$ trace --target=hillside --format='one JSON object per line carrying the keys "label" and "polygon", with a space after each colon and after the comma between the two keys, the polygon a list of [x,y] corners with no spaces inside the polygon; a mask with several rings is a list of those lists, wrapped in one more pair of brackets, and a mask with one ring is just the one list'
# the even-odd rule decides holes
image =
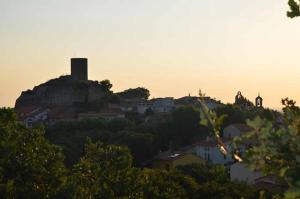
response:
{"label": "hillside", "polygon": [[16,101],[15,108],[18,111],[25,107],[41,107],[45,108],[74,106],[77,103],[90,103],[95,102],[101,100],[107,91],[104,90],[102,85],[97,81],[78,81],[71,78],[71,76],[61,76],[61,77],[47,81],[47,82],[35,87],[31,90],[24,91],[21,95]]}

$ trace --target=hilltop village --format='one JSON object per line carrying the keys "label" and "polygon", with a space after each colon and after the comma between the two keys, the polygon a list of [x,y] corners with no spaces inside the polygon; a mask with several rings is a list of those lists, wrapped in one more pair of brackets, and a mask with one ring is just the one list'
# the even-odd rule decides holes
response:
{"label": "hilltop village", "polygon": [[[135,115],[145,120],[150,119],[146,116],[154,115],[159,116],[166,116],[176,109],[183,106],[191,106],[196,107],[200,107],[199,96],[186,96],[176,99],[172,97],[158,98],[149,99],[150,93],[148,89],[141,87],[126,90],[118,93],[114,93],[110,90],[112,86],[109,80],[97,81],[88,80],[88,60],[85,58],[71,58],[71,75],[62,76],[37,86],[31,90],[23,91],[20,97],[16,100],[15,109],[18,115],[19,120],[23,121],[28,128],[38,123],[43,123],[52,124],[61,121],[70,121],[94,118],[103,118],[107,120],[118,118],[125,118],[129,115]],[[241,95],[239,91],[235,98],[235,103],[240,105],[242,108],[250,110],[255,108],[262,108],[262,99],[259,95],[255,100],[255,105]],[[224,106],[222,102],[213,98],[207,97],[203,97],[205,103],[209,109],[213,109]]]}
{"label": "hilltop village", "polygon": [[[91,118],[103,118],[109,120],[117,118],[125,118],[129,115],[135,114],[143,119],[147,119],[146,115],[151,115],[151,113],[162,116],[167,115],[177,108],[183,106],[189,105],[199,107],[199,97],[191,96],[187,96],[177,99],[170,97],[149,99],[150,91],[145,88],[140,87],[123,91],[119,93],[114,93],[110,90],[112,86],[109,80],[97,81],[88,80],[88,60],[85,58],[71,58],[71,75],[63,76],[49,81],[33,88],[33,90],[29,90],[22,92],[21,96],[16,100],[15,109],[18,114],[20,120],[23,120],[28,127],[40,122],[47,123],[54,123],[60,121],[64,121],[79,120]],[[213,109],[219,106],[223,106],[221,102],[209,97],[205,97],[205,102],[209,108]]]}
{"label": "hilltop village", "polygon": [[[16,101],[15,108],[19,121],[24,123],[28,128],[41,124],[46,125],[46,135],[51,142],[62,146],[66,154],[67,164],[71,165],[77,161],[82,152],[86,136],[103,141],[106,143],[126,145],[130,150],[133,156],[135,166],[156,168],[170,171],[181,165],[186,165],[194,163],[218,165],[224,165],[228,170],[232,181],[242,181],[257,187],[261,186],[275,188],[281,187],[276,182],[258,171],[253,172],[230,156],[226,156],[221,152],[219,142],[211,136],[209,130],[200,124],[200,114],[199,109],[201,105],[200,96],[186,96],[176,99],[170,97],[149,99],[150,91],[143,87],[133,88],[117,93],[111,91],[112,84],[109,80],[93,81],[88,79],[88,60],[84,58],[71,58],[71,75],[64,76],[54,79],[35,87],[31,90],[24,91]],[[222,126],[221,139],[228,151],[234,150],[231,144],[233,138],[244,134],[254,129],[245,124],[246,118],[253,118],[258,115],[264,118],[272,119],[280,123],[280,114],[264,108],[262,98],[259,94],[254,103],[243,96],[241,92],[237,92],[234,104],[224,104],[220,101],[210,97],[202,96],[202,100],[210,110],[214,110],[218,114],[223,114],[227,116]],[[239,149],[241,154],[251,145],[251,140],[247,144],[241,145]]]}

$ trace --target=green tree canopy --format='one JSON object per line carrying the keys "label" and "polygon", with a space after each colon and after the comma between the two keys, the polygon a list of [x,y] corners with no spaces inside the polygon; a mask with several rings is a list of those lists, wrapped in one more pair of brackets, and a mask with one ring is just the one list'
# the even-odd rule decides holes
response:
{"label": "green tree canopy", "polygon": [[40,127],[29,129],[18,123],[12,109],[0,109],[0,191],[0,195],[5,198],[48,198],[53,197],[60,192],[66,180],[66,170],[63,163],[64,158],[59,147],[49,144],[44,137],[44,133],[43,128]]}
{"label": "green tree canopy", "polygon": [[187,197],[185,190],[184,190],[169,172],[160,170],[145,169],[142,174],[142,178],[141,178],[143,197],[141,198],[150,199],[173,199],[175,198],[186,199]]}
{"label": "green tree canopy", "polygon": [[195,139],[196,138],[205,138],[208,134],[208,130],[202,126],[201,126],[199,122],[200,118],[200,111],[195,108],[191,106],[184,106],[186,107],[181,107],[176,110],[172,113],[172,118],[171,123],[173,127],[172,132],[173,136],[172,140],[179,144],[180,145],[184,145],[191,144]]}
{"label": "green tree canopy", "polygon": [[244,162],[248,164],[250,168],[260,170],[266,175],[275,175],[279,183],[288,185],[289,189],[286,194],[286,198],[295,198],[300,197],[300,153],[300,108],[296,106],[294,101],[286,98],[281,101],[285,107],[283,108],[284,113],[283,118],[278,118],[282,122],[274,121],[268,121],[259,117],[253,120],[248,120],[247,124],[255,130],[235,139],[235,143],[237,147],[244,142],[250,139],[255,141],[252,147],[246,150],[245,154],[242,158]]}
{"label": "green tree canopy", "polygon": [[85,155],[81,159],[79,163],[75,165],[72,171],[72,175],[68,183],[69,188],[68,189],[72,198],[125,198],[139,198],[134,194],[140,194],[136,187],[140,184],[136,180],[139,174],[138,170],[131,167],[132,163],[132,158],[127,148],[111,145],[104,145],[99,142],[93,143],[89,139],[85,151]]}

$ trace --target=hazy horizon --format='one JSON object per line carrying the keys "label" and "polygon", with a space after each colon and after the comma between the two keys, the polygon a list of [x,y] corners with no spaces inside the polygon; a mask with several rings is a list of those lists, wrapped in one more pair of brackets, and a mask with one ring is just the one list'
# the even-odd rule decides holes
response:
{"label": "hazy horizon", "polygon": [[188,1],[178,0],[153,1],[139,0],[124,1],[120,0],[99,1],[93,0],[88,1],[70,0],[36,1],[0,0],[0,55],[0,106],[14,106],[15,101],[21,92],[64,74],[70,74],[70,57],[87,57],[89,61],[89,79],[94,80],[109,79],[113,85],[112,91],[120,91],[141,86],[149,89],[152,97],[172,96],[176,98],[190,94],[197,95],[199,88],[209,96],[214,97],[225,103],[233,102],[237,91],[241,91],[244,96],[253,101],[259,92],[264,99],[264,106],[279,109],[281,98],[288,97],[300,102],[300,73],[298,49],[300,42],[300,30],[296,29],[300,24],[299,19],[290,19],[286,17],[287,1],[264,0],[245,1],[231,0],[222,2],[214,0],[192,0]]}

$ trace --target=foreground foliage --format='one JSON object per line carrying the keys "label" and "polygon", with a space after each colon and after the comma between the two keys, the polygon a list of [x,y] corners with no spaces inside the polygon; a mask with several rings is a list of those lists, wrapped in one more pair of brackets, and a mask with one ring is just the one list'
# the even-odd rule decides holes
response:
{"label": "foreground foliage", "polygon": [[251,120],[247,119],[247,124],[254,129],[254,130],[239,137],[235,137],[234,144],[237,150],[243,142],[245,147],[250,139],[252,143],[241,156],[239,153],[229,154],[220,138],[220,127],[225,116],[218,117],[214,111],[208,110],[204,103],[202,106],[201,113],[203,119],[202,122],[210,128],[214,132],[215,136],[219,143],[220,149],[225,155],[233,155],[237,161],[244,162],[252,169],[260,171],[266,175],[274,176],[278,184],[281,184],[283,189],[286,189],[285,198],[300,198],[300,119],[300,108],[296,106],[294,101],[287,98],[282,100],[283,107],[283,115],[274,114],[274,120],[263,119],[260,117]]}
{"label": "foreground foliage", "polygon": [[296,106],[294,101],[287,98],[282,100],[282,102],[285,107],[283,110],[284,113],[283,118],[277,118],[281,121],[268,121],[258,117],[254,120],[248,121],[248,125],[252,127],[254,130],[235,140],[236,146],[246,140],[255,140],[254,145],[245,152],[244,161],[253,169],[261,170],[265,175],[275,175],[279,183],[288,187],[286,194],[286,198],[293,198],[300,197],[300,123],[300,108]]}
{"label": "foreground foliage", "polygon": [[16,122],[14,113],[9,109],[4,109],[0,111],[0,191],[0,195],[6,198],[50,198],[57,195],[65,184],[66,180],[66,170],[63,163],[64,158],[59,147],[49,144],[44,137],[42,128],[28,129]]}
{"label": "foreground foliage", "polygon": [[124,146],[110,145],[104,144],[98,141],[94,143],[88,138],[82,157],[70,169],[64,166],[64,157],[59,147],[48,143],[44,136],[44,128],[38,127],[27,129],[16,121],[15,115],[11,109],[0,109],[0,185],[0,194],[2,198],[96,198],[144,198],[148,199],[201,198],[255,198],[253,196],[258,194],[253,189],[245,185],[236,183],[230,183],[226,169],[196,165],[189,167],[183,167],[171,172],[151,169],[139,169],[132,166],[132,157],[128,148]]}
{"label": "foreground foliage", "polygon": [[287,16],[291,18],[297,17],[300,16],[300,10],[299,3],[298,3],[294,0],[289,0],[288,2],[289,8],[290,6],[290,11],[287,12]]}

